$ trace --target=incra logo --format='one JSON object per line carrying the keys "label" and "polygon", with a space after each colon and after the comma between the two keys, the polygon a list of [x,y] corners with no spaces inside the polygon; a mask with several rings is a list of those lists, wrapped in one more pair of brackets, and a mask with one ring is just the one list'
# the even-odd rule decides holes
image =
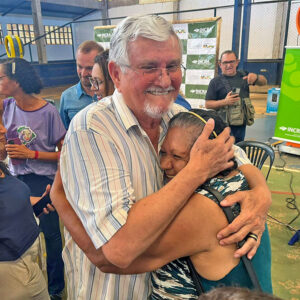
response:
{"label": "incra logo", "polygon": [[281,129],[279,130],[291,132],[294,133],[300,134],[300,128],[295,128],[282,126],[278,128]]}

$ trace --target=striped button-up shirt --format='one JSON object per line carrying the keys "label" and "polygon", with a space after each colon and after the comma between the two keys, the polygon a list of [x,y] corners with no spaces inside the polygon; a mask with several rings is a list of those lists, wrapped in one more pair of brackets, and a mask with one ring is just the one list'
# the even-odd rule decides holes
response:
{"label": "striped button-up shirt", "polygon": [[[122,227],[126,221],[128,211],[135,202],[159,190],[162,185],[162,172],[159,165],[159,158],[148,137],[129,108],[127,107],[121,94],[116,91],[114,95],[91,105],[87,107],[75,116],[66,135],[61,155],[61,174],[68,200],[81,220],[96,248],[100,248],[104,244]],[[94,266],[75,243],[69,233],[65,229],[65,247],[63,253],[68,284],[68,291],[69,299],[110,299],[138,300],[147,299],[150,292],[149,274],[127,275],[104,274]],[[186,109],[174,104],[170,112],[163,116],[160,126],[160,146],[166,133],[169,120],[175,114]]]}

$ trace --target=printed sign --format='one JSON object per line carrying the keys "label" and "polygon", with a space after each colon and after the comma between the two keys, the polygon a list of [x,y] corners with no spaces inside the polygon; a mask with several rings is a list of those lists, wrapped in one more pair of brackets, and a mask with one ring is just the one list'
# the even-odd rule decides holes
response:
{"label": "printed sign", "polygon": [[300,145],[300,119],[299,115],[300,109],[300,47],[290,47],[286,49],[286,54],[284,64],[283,75],[281,85],[280,94],[276,124],[275,129],[275,138],[281,140],[299,143]]}

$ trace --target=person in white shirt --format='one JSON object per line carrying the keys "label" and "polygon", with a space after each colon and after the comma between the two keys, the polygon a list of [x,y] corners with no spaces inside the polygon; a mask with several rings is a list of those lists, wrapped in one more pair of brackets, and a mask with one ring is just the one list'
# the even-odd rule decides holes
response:
{"label": "person in white shirt", "polygon": [[[142,253],[151,246],[166,229],[188,200],[195,189],[209,178],[232,165],[229,161],[234,156],[233,145],[234,140],[230,135],[228,127],[214,140],[207,139],[214,127],[213,120],[209,121],[193,148],[189,162],[177,175],[174,179],[163,187],[158,154],[168,126],[168,122],[172,116],[185,109],[173,103],[179,91],[182,77],[181,70],[181,51],[180,42],[170,23],[160,16],[127,17],[116,28],[111,40],[109,62],[109,70],[116,89],[113,95],[87,107],[76,115],[72,121],[64,142],[60,163],[62,180],[68,202],[64,197],[59,182],[59,173],[51,194],[52,200],[66,227],[64,257],[68,282],[68,294],[70,299],[147,299],[150,293],[149,273],[134,275],[124,275],[106,274],[100,271],[101,261],[106,259],[118,267],[126,268]],[[242,212],[238,219],[219,233],[220,243],[233,243],[244,238],[249,232],[255,229],[258,235],[262,234],[267,210],[270,204],[270,194],[264,182],[260,182],[249,192],[243,192],[227,199],[227,205],[237,201],[242,202]],[[252,247],[247,244],[236,253],[253,255],[259,245]],[[253,176],[259,171],[249,164]]]}

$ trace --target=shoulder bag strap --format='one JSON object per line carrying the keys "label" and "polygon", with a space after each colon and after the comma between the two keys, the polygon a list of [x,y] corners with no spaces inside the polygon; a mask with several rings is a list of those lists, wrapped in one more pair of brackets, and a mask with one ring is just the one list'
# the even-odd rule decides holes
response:
{"label": "shoulder bag strap", "polygon": [[[224,197],[220,192],[213,188],[207,185],[205,185],[201,186],[201,188],[207,191],[214,196],[217,201],[218,204],[223,211],[229,223],[232,223],[235,217],[230,207],[222,207],[220,204]],[[259,291],[262,291],[261,287],[251,261],[245,255],[241,257],[242,261],[244,264],[254,288]],[[200,296],[200,294],[205,292],[197,272],[194,267],[189,257],[186,258],[191,275],[192,279],[198,292]],[[245,238],[244,240],[238,243],[238,247],[241,248],[245,242]]]}
{"label": "shoulder bag strap", "polygon": [[224,75],[220,75],[221,82],[222,82],[226,90],[227,95],[232,89],[232,88],[229,82],[225,77]]}

